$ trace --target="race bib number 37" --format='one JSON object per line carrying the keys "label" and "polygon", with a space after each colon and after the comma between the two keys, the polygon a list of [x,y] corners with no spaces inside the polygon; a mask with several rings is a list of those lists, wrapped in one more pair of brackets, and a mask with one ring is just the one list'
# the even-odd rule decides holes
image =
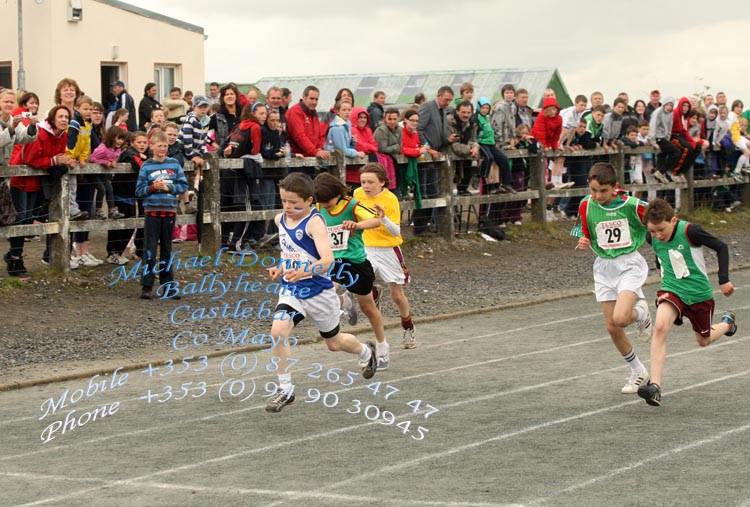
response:
{"label": "race bib number 37", "polygon": [[625,248],[631,246],[632,242],[628,220],[627,218],[600,222],[596,226],[596,237],[599,247],[603,249],[608,249]]}
{"label": "race bib number 37", "polygon": [[327,227],[327,229],[331,243],[332,249],[333,251],[337,251],[346,250],[348,246],[348,242],[350,231],[343,228],[343,225],[333,226]]}

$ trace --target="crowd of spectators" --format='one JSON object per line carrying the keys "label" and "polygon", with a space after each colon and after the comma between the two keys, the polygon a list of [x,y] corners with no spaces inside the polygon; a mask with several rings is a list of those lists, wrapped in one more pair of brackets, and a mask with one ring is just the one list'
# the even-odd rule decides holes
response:
{"label": "crowd of spectators", "polygon": [[[135,192],[138,168],[149,158],[152,133],[164,132],[169,143],[169,157],[194,164],[189,189],[178,197],[181,213],[195,213],[200,201],[203,155],[212,150],[220,157],[242,159],[242,168],[220,170],[221,210],[226,211],[273,209],[278,206],[278,183],[289,171],[320,172],[324,167],[262,166],[264,160],[316,157],[325,167],[336,149],[361,162],[347,166],[347,183],[358,187],[357,167],[368,161],[381,163],[390,178],[392,190],[402,199],[414,199],[413,231],[418,237],[436,228],[437,213],[421,207],[421,200],[438,197],[440,190],[438,158],[449,153],[455,160],[457,194],[517,193],[529,188],[528,160],[506,156],[509,149],[557,150],[548,160],[548,188],[585,187],[588,168],[622,146],[654,146],[658,153],[627,157],[627,182],[684,182],[687,174],[697,178],[733,177],[738,184],[745,181],[750,159],[750,113],[739,99],[729,103],[725,93],[676,99],[653,89],[647,100],[631,101],[627,93],[620,93],[608,105],[601,91],[575,97],[573,106],[561,110],[553,89],[545,90],[541,109],[535,112],[528,103],[529,91],[504,84],[498,100],[475,96],[472,83],[463,83],[456,94],[451,86],[441,86],[430,101],[420,92],[407,107],[389,105],[385,92],[375,91],[367,108],[356,106],[353,92],[347,88],[339,90],[332,105],[319,105],[320,90],[308,85],[294,104],[291,90],[274,86],[263,93],[254,88],[243,94],[235,83],[211,83],[206,95],[173,88],[160,100],[156,83],[146,83],[138,105],[123,81],[112,82],[112,93],[102,105],[84,94],[72,78],[59,81],[54,97],[55,106],[44,115],[34,92],[0,90],[0,165],[28,165],[70,180],[71,219],[117,219],[137,216],[142,205]],[[143,254],[142,230],[109,230],[104,261],[90,253],[88,233],[74,233],[70,268],[111,263],[120,265]],[[27,224],[46,219],[51,178],[17,175],[6,182],[16,213],[15,224]],[[222,244],[238,251],[268,247],[277,236],[273,222],[265,221],[222,223]],[[501,235],[503,226],[522,224],[523,201],[481,206],[481,227],[490,234]],[[739,204],[739,185],[707,190],[706,200],[726,211]],[[23,245],[32,238],[12,238],[5,260],[11,275],[24,274]],[[130,163],[134,174],[90,175],[75,173],[88,162],[105,164]],[[580,197],[547,202],[548,221],[573,217]],[[189,226],[177,226],[173,241],[185,241],[196,236]],[[602,148],[605,154],[565,158],[564,152]],[[679,193],[666,196],[679,207]]]}

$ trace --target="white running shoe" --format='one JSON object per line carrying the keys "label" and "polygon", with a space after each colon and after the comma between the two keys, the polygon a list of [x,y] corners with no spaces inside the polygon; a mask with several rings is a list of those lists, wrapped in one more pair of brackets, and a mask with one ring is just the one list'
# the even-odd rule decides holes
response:
{"label": "white running shoe", "polygon": [[97,258],[91,254],[89,253],[84,254],[84,256],[88,258],[90,261],[94,262],[98,265],[100,265],[104,264],[105,261],[102,260]]}
{"label": "white running shoe", "polygon": [[650,378],[648,371],[644,369],[643,371],[632,372],[626,383],[622,389],[621,392],[625,394],[633,394],[637,393],[640,386],[643,385],[648,385]]}
{"label": "white running shoe", "polygon": [[74,258],[79,265],[79,266],[88,267],[95,267],[99,265],[99,264],[94,261],[89,259],[85,254],[82,255]]}
{"label": "white running shoe", "polygon": [[550,209],[546,209],[546,221],[549,222],[557,221],[558,217],[554,214],[554,210]]}
{"label": "white running shoe", "polygon": [[123,265],[128,263],[129,259],[121,255],[114,253],[108,256],[107,262],[117,265]]}
{"label": "white running shoe", "polygon": [[641,307],[645,312],[645,319],[638,319],[635,321],[636,329],[636,335],[638,340],[643,343],[648,343],[651,339],[653,329],[651,317],[648,305],[645,299],[641,299],[636,303],[635,307]]}
{"label": "white running shoe", "polygon": [[72,269],[78,269],[80,265],[80,261],[79,263],[80,258],[75,256],[71,256],[69,265],[71,270]]}

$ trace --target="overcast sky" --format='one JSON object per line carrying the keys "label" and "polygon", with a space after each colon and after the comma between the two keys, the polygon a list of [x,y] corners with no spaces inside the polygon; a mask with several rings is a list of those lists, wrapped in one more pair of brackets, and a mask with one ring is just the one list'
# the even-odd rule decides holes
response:
{"label": "overcast sky", "polygon": [[132,4],[203,27],[208,38],[206,42],[206,81],[253,83],[264,77],[336,74],[508,68],[557,67],[571,96],[600,89],[609,104],[619,91],[629,92],[632,102],[637,98],[648,99],[648,91],[657,87],[665,95],[690,95],[710,86],[710,93],[725,91],[730,99],[741,98],[750,103],[750,0],[718,0],[696,3],[674,0],[635,0],[624,2],[585,0],[532,0],[511,2],[498,0],[381,0],[377,1],[303,0],[268,1],[226,0],[126,0]]}

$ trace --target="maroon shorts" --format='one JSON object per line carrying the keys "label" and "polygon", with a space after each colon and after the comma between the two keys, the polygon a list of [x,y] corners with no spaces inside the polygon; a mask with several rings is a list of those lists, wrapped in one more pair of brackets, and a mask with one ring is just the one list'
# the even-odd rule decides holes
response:
{"label": "maroon shorts", "polygon": [[690,320],[693,330],[705,338],[710,337],[715,303],[713,299],[711,299],[690,305],[686,305],[677,295],[671,292],[658,290],[657,295],[656,306],[666,301],[672,304],[678,310],[678,315],[675,319],[674,324],[679,326],[683,324],[683,318],[687,318]]}

